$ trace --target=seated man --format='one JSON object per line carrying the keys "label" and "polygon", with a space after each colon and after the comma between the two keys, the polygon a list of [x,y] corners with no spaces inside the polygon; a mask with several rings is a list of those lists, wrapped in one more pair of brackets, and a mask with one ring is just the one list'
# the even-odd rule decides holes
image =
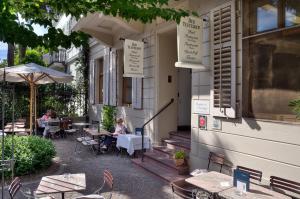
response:
{"label": "seated man", "polygon": [[104,149],[108,149],[107,148],[112,142],[117,140],[117,136],[120,134],[126,134],[126,128],[123,122],[124,122],[122,118],[119,118],[116,123],[115,130],[113,134],[111,135],[113,136],[106,136],[104,140],[103,139],[103,144],[102,148]]}

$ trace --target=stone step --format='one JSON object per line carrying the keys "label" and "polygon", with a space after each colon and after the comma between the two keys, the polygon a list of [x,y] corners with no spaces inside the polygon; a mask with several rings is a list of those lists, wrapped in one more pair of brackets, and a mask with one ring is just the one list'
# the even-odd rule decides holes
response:
{"label": "stone step", "polygon": [[190,142],[191,138],[191,132],[189,131],[173,131],[169,133],[169,138],[173,140],[178,140],[188,142]]}
{"label": "stone step", "polygon": [[178,175],[178,173],[177,171],[157,162],[158,161],[153,160],[149,158],[145,157],[144,160],[144,162],[142,162],[140,158],[138,159],[132,159],[132,162],[137,165],[157,176],[166,181],[169,182],[186,179],[188,176]]}
{"label": "stone step", "polygon": [[176,150],[183,150],[187,153],[191,152],[190,151],[190,144],[191,146],[190,142],[179,141],[177,140],[170,139],[167,139],[163,140],[163,141],[168,149],[174,150],[178,151]]}
{"label": "stone step", "polygon": [[168,167],[170,167],[170,169],[172,169],[177,170],[177,169],[174,162],[173,158],[172,158],[167,154],[153,151],[151,152],[149,151],[144,154],[147,158],[148,158],[158,162],[159,163],[164,165]]}
{"label": "stone step", "polygon": [[174,157],[173,156],[175,152],[174,150],[170,149],[165,146],[154,145],[156,146],[152,146],[153,151],[154,151],[166,154],[170,157]]}

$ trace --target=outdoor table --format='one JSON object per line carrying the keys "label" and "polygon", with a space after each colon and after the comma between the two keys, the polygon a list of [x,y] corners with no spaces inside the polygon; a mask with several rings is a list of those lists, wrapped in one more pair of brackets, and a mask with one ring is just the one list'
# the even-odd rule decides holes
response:
{"label": "outdoor table", "polygon": [[14,133],[12,132],[17,133],[28,133],[31,131],[29,129],[21,128],[13,128],[15,129],[11,128],[5,128],[4,131],[6,133]]}
{"label": "outdoor table", "polygon": [[60,175],[46,176],[42,178],[36,192],[37,195],[46,194],[50,194],[61,193],[62,195],[62,199],[64,199],[65,192],[81,191],[86,189],[86,180],[84,172],[79,174],[66,174]]}
{"label": "outdoor table", "polygon": [[270,189],[254,184],[250,184],[249,191],[245,193],[241,194],[240,195],[236,187],[232,187],[219,193],[219,198],[221,198],[228,199],[226,198],[235,199],[287,199],[292,197],[287,196],[277,192],[273,191]]}
{"label": "outdoor table", "polygon": [[[15,129],[16,128],[24,128],[25,126],[25,124],[16,124],[18,123],[14,124]],[[7,128],[12,128],[13,126],[12,124],[8,124],[4,127]]]}
{"label": "outdoor table", "polygon": [[100,130],[100,132],[98,132],[98,129],[84,128],[83,130],[93,137],[94,140],[94,137],[97,137],[105,135],[111,135],[113,134],[103,129]]}
{"label": "outdoor table", "polygon": [[203,190],[213,197],[216,197],[219,192],[226,190],[233,187],[233,178],[230,176],[220,173],[212,171],[210,172],[204,173],[194,177],[192,177],[185,179],[185,181],[197,187],[201,190]]}
{"label": "outdoor table", "polygon": [[72,123],[72,126],[77,127],[79,130],[82,135],[83,133],[83,128],[87,126],[90,126],[92,124],[83,122],[79,122],[77,123]]}
{"label": "outdoor table", "polygon": [[[141,150],[142,148],[142,136],[131,134],[121,134],[117,136],[117,145],[115,145],[119,148],[126,148],[129,155],[133,155],[136,149],[137,150]],[[150,139],[148,136],[144,136],[144,149],[149,149],[150,147]]]}

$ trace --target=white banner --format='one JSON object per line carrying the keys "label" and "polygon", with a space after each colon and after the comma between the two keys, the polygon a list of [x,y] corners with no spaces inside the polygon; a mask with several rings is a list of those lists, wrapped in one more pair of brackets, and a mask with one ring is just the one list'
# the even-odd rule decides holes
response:
{"label": "white banner", "polygon": [[190,16],[188,17],[181,18],[181,22],[180,23],[177,27],[177,38],[178,58],[178,62],[176,62],[175,66],[178,67],[190,68],[201,69],[205,68],[202,64],[202,48],[203,26],[203,21],[202,19],[197,17]]}
{"label": "white banner", "polygon": [[126,39],[124,45],[124,77],[142,77],[144,76],[143,71],[143,66],[144,60],[143,62],[144,56],[144,43],[142,42],[130,40]]}

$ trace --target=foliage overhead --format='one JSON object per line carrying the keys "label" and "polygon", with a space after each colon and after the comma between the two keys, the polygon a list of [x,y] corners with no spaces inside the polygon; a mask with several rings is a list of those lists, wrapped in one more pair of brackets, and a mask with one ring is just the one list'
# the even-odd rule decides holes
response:
{"label": "foliage overhead", "polygon": [[[15,43],[31,47],[44,46],[51,49],[54,49],[59,46],[66,48],[70,47],[72,43],[77,47],[86,43],[88,36],[81,32],[73,32],[66,36],[61,29],[55,29],[53,22],[57,21],[62,14],[69,15],[77,19],[77,20],[89,13],[101,12],[106,15],[117,16],[121,17],[127,20],[139,20],[144,23],[150,22],[159,17],[160,17],[166,20],[174,20],[178,22],[182,16],[188,16],[187,12],[181,9],[177,10],[167,7],[169,0],[58,0],[0,0],[0,40],[9,43]],[[42,36],[38,36],[33,29],[33,24],[37,24],[43,26],[48,29],[48,33]],[[19,17],[27,21],[23,23],[18,22]]]}

